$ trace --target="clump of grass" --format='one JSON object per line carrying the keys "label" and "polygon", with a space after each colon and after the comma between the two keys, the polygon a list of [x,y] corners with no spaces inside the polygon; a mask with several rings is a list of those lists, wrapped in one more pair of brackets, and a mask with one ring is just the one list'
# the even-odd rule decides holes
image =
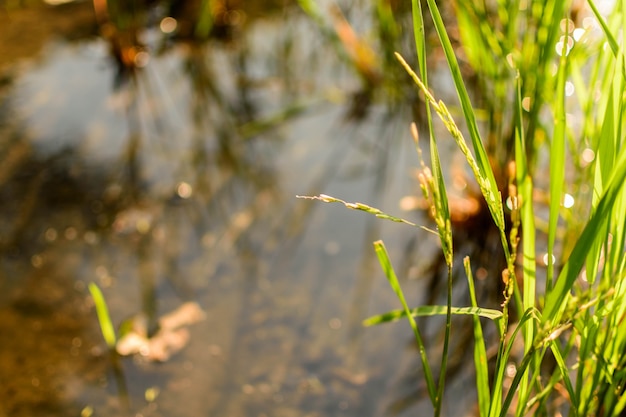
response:
{"label": "clump of grass", "polygon": [[[626,21],[626,5],[620,3],[605,22],[592,0],[588,1],[589,9],[579,9],[578,3],[556,0],[517,2],[459,2],[456,9],[462,45],[487,100],[483,101],[491,118],[480,126],[454,50],[435,0],[426,2],[456,88],[472,149],[448,109],[428,88],[423,12],[421,2],[413,0],[413,20],[419,71],[415,72],[400,55],[396,56],[425,98],[430,138],[431,167],[421,166],[420,185],[437,228],[448,270],[447,305],[408,307],[383,242],[374,242],[375,250],[383,270],[403,308],[365,320],[367,326],[406,317],[411,324],[419,350],[434,416],[442,412],[449,340],[452,314],[468,314],[473,317],[474,351],[478,412],[481,417],[555,414],[620,416],[626,408],[626,252],[626,160],[624,102],[626,91],[625,36],[617,34]],[[482,309],[477,303],[469,258],[463,259],[469,286],[470,306],[452,306],[452,266],[454,252],[444,177],[439,160],[432,109],[454,138],[477,182],[499,234],[507,267],[502,273],[504,288],[500,310]],[[446,325],[438,378],[434,378],[415,316],[446,315]],[[481,317],[492,319],[500,335],[493,373],[489,372]],[[363,210],[378,217],[415,226],[412,222],[392,216],[361,203],[349,203],[323,194],[315,198],[325,202],[340,202],[352,209]],[[494,167],[508,166],[508,222]],[[588,10],[601,35],[576,26],[575,19]],[[535,199],[537,184],[548,172],[547,207]],[[503,382],[510,362],[515,363],[516,371],[505,391]],[[545,271],[537,262],[539,245],[547,246]],[[562,203],[565,195],[572,192],[575,206],[568,209]],[[511,301],[520,315],[515,323],[508,315]],[[538,154],[549,151],[547,165],[540,164]],[[514,357],[514,343],[522,341],[523,351]]]}

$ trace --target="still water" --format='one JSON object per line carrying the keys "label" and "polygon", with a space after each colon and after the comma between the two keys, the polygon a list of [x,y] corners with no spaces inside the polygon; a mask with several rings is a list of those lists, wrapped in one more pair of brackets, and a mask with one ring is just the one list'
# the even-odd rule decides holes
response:
{"label": "still water", "polygon": [[[233,7],[222,31],[217,25],[203,42],[189,38],[184,12],[175,20],[162,21],[178,2],[146,6],[144,26],[132,33],[141,48],[132,50],[132,66],[124,61],[124,36],[107,36],[102,15],[94,14],[95,1],[56,5],[7,6],[2,15],[0,73],[0,416],[366,416],[430,414],[428,403],[413,395],[420,387],[419,365],[406,322],[364,329],[363,318],[399,307],[376,262],[371,242],[383,238],[402,277],[411,304],[424,301],[424,283],[418,278],[438,250],[433,237],[422,231],[381,221],[337,206],[297,199],[296,195],[330,194],[351,201],[362,201],[423,224],[430,224],[419,212],[402,213],[398,201],[419,191],[411,172],[418,162],[408,128],[411,121],[411,93],[388,92],[384,84],[375,91],[325,29],[295,5],[267,1]],[[114,356],[106,348],[88,285],[95,282],[102,290],[115,327],[142,326],[155,334],[164,316],[181,313],[183,322],[174,326],[160,356],[140,347],[136,355]],[[347,8],[356,31],[372,32],[368,7]],[[471,409],[472,399],[448,403],[446,413],[458,416]],[[466,377],[459,377],[451,386],[462,386]],[[380,99],[396,95],[406,101]]]}

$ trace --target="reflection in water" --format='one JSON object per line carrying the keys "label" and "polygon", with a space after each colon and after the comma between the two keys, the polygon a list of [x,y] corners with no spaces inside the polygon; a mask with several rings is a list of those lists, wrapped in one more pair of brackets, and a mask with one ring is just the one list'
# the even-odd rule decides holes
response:
{"label": "reflection in water", "polygon": [[[363,201],[395,213],[401,196],[417,191],[408,174],[416,156],[408,136],[409,106],[418,98],[391,88],[404,77],[386,49],[378,62],[359,23],[373,20],[355,6],[315,17],[278,2],[162,1],[150,6],[110,1],[10,10],[16,17],[36,13],[43,22],[73,13],[86,33],[67,29],[81,40],[51,40],[29,51],[35,57],[21,67],[12,65],[0,94],[0,307],[2,344],[0,415],[122,415],[384,415],[406,388],[399,379],[415,366],[406,326],[386,326],[364,330],[359,322],[368,315],[397,307],[375,263],[370,242],[383,237],[409,277],[414,268],[426,269],[437,249],[423,232],[382,224],[375,219],[294,199],[296,194],[326,193]],[[107,355],[85,284],[94,281],[100,284],[120,334],[139,324],[148,335],[160,334],[159,318],[186,305],[199,305],[206,319],[190,325],[188,345],[160,364],[140,355],[125,357]],[[411,52],[399,37],[405,27],[384,25],[392,12],[404,23],[408,12],[380,6],[375,15],[378,35]],[[404,284],[414,303],[423,302],[424,281],[410,280]],[[437,328],[429,327],[436,352]],[[429,410],[421,401],[411,410]],[[211,4],[210,16],[198,11]],[[378,96],[393,98],[382,104]]]}

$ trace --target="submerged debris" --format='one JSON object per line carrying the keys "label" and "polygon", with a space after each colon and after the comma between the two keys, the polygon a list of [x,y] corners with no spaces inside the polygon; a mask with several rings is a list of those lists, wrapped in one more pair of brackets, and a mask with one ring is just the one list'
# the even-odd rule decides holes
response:
{"label": "submerged debris", "polygon": [[176,309],[160,318],[158,322],[160,329],[152,336],[148,336],[147,321],[143,320],[135,320],[131,330],[121,337],[116,344],[116,351],[123,356],[139,354],[149,360],[161,362],[166,361],[174,354],[181,350],[189,341],[189,331],[184,327],[205,319],[205,313],[196,302],[187,302]]}

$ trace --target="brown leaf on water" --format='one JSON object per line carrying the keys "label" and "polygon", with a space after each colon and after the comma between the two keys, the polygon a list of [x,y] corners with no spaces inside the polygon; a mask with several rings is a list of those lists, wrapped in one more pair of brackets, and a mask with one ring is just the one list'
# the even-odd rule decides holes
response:
{"label": "brown leaf on water", "polygon": [[141,329],[134,329],[130,332],[119,339],[116,345],[116,350],[119,354],[124,356],[138,354],[151,361],[163,362],[168,360],[172,355],[178,352],[186,346],[190,338],[190,332],[184,327],[205,319],[205,313],[196,302],[186,302],[176,309],[159,318],[159,331],[151,337],[147,337],[145,331]]}
{"label": "brown leaf on water", "polygon": [[187,302],[171,312],[166,314],[159,319],[159,325],[161,329],[166,329],[173,330],[185,326],[193,324],[204,319],[205,317],[205,313],[196,302]]}

